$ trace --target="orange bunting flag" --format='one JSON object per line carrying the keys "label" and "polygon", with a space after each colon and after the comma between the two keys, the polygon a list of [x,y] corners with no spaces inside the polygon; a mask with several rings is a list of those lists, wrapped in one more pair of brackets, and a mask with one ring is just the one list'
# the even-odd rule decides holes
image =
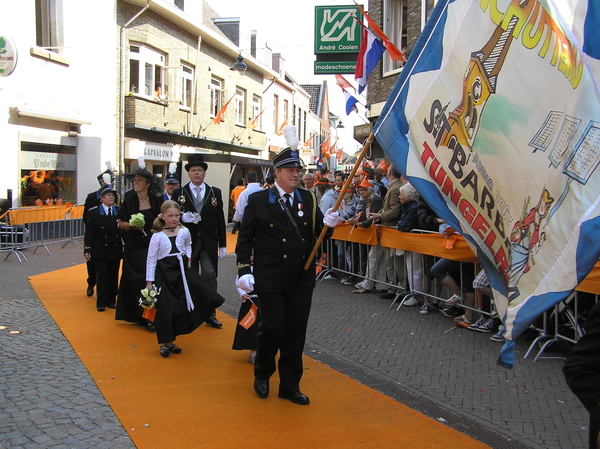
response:
{"label": "orange bunting flag", "polygon": [[223,116],[230,102],[233,100],[234,96],[232,96],[216,115],[213,120],[214,124],[219,124],[222,120],[223,122]]}
{"label": "orange bunting flag", "polygon": [[354,1],[355,4],[362,14],[366,19],[369,25],[373,30],[377,36],[381,38],[390,56],[393,61],[399,61],[406,62],[406,59],[403,54],[391,41],[383,32],[377,24],[364,10],[359,4]]}
{"label": "orange bunting flag", "polygon": [[240,320],[238,324],[243,327],[243,328],[248,329],[255,323],[257,316],[257,312],[258,308],[255,303],[252,303],[251,307],[247,314]]}
{"label": "orange bunting flag", "polygon": [[322,143],[321,148],[321,152],[324,153],[328,152],[329,150],[329,137]]}
{"label": "orange bunting flag", "polygon": [[316,132],[312,134],[303,145],[305,147],[312,147],[312,140],[314,137],[318,132]]}
{"label": "orange bunting flag", "polygon": [[279,136],[283,134],[283,130],[287,124],[289,120],[292,117],[287,117],[281,125],[277,133]]}
{"label": "orange bunting flag", "polygon": [[341,75],[339,74],[335,74],[336,79],[336,83],[344,90],[349,89],[355,90],[353,91],[356,92],[356,90],[354,86]]}
{"label": "orange bunting flag", "polygon": [[259,118],[266,109],[267,108],[265,108],[252,120],[248,127],[251,129],[255,129],[258,123],[258,120]]}

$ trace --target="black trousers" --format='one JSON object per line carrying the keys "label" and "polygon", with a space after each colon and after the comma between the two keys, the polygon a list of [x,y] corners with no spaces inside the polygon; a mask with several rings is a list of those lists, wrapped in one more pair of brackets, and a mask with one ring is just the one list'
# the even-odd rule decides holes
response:
{"label": "black trousers", "polygon": [[117,259],[116,261],[102,262],[95,262],[95,270],[97,275],[96,280],[96,287],[97,307],[107,307],[116,304],[116,300],[118,291],[119,272],[121,261]]}
{"label": "black trousers", "polygon": [[259,380],[268,380],[276,371],[275,359],[278,351],[280,353],[278,365],[280,381],[279,392],[291,392],[298,391],[300,382],[303,372],[302,356],[305,342],[307,325],[310,312],[313,291],[313,287],[299,287],[288,294],[278,293],[256,292],[260,298],[258,336],[258,347],[254,370],[255,378]]}
{"label": "black trousers", "polygon": [[87,261],[86,264],[87,271],[88,275],[87,282],[89,288],[94,288],[96,284],[96,277],[97,277],[95,265],[93,261]]}

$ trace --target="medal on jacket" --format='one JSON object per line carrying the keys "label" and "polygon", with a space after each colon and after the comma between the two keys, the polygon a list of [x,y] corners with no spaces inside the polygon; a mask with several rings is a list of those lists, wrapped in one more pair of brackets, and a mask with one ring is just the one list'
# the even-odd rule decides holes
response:
{"label": "medal on jacket", "polygon": [[303,209],[303,205],[300,201],[298,204],[298,209],[299,209],[297,214],[299,218],[300,217],[303,217],[304,214],[302,210]]}
{"label": "medal on jacket", "polygon": [[217,202],[216,197],[213,196],[211,200],[211,203],[213,207],[217,207]]}

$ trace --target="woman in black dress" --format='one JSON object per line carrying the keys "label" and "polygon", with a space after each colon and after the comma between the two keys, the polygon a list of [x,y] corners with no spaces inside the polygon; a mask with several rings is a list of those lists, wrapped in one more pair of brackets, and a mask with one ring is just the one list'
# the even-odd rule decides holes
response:
{"label": "woman in black dress", "polygon": [[[133,194],[125,197],[119,212],[119,225],[122,230],[124,249],[122,272],[119,288],[116,315],[116,319],[145,325],[148,330],[154,330],[154,324],[142,317],[143,310],[139,305],[140,292],[146,285],[145,275],[146,269],[146,262],[153,221],[160,214],[161,199],[155,195],[156,182],[153,175],[144,168],[140,168],[136,173],[128,174],[127,177],[133,177]],[[132,215],[141,213],[144,217],[144,227],[132,227],[130,223]]]}

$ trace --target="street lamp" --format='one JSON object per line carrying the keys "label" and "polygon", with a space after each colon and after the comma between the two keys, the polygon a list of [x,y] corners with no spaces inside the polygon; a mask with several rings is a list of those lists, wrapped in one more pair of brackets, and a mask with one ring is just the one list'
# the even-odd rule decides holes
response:
{"label": "street lamp", "polygon": [[236,58],[236,61],[230,69],[232,71],[236,71],[243,75],[244,72],[248,70],[248,68],[247,64],[243,62],[244,58],[242,56],[240,52]]}

